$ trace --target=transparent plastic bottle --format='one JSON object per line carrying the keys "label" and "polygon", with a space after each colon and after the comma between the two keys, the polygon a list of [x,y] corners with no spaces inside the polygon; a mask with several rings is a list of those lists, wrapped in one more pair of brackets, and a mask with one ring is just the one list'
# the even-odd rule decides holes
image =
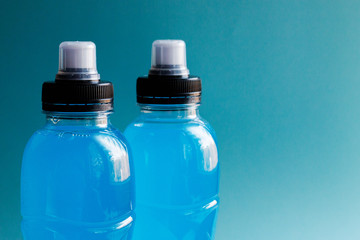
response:
{"label": "transparent plastic bottle", "polygon": [[126,240],[131,239],[134,216],[133,211],[134,189],[134,179],[131,160],[129,156],[127,144],[122,134],[111,125],[109,118],[113,108],[113,88],[111,83],[100,81],[96,68],[95,45],[90,42],[65,42],[60,45],[60,67],[55,82],[45,82],[43,86],[43,109],[46,116],[46,123],[44,127],[35,132],[27,144],[23,157],[21,179],[21,191],[22,231],[25,240],[78,240],[87,239],[96,240],[113,239]]}
{"label": "transparent plastic bottle", "polygon": [[138,78],[137,87],[137,98],[141,111],[140,116],[126,128],[125,135],[132,149],[136,174],[137,220],[134,230],[134,239],[181,240],[206,240],[214,238],[214,234],[218,209],[219,171],[218,154],[215,134],[210,125],[199,116],[198,110],[201,92],[201,81],[198,77],[190,76],[186,67],[185,42],[177,40],[158,40],[153,43],[152,58],[152,67],[148,76]]}

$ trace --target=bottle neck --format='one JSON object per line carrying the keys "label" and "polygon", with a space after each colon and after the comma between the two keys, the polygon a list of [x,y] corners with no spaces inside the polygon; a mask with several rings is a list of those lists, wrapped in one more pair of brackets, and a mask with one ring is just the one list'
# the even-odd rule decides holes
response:
{"label": "bottle neck", "polygon": [[76,113],[72,112],[45,112],[46,116],[46,123],[47,127],[59,127],[70,128],[68,127],[77,128],[87,128],[91,127],[98,128],[105,128],[109,126],[110,122],[109,116],[113,112],[77,112]]}
{"label": "bottle neck", "polygon": [[139,104],[141,111],[141,117],[148,120],[155,120],[153,121],[160,120],[191,120],[199,117],[199,109],[198,111],[199,104],[177,104],[179,105],[171,104],[164,105],[156,104]]}

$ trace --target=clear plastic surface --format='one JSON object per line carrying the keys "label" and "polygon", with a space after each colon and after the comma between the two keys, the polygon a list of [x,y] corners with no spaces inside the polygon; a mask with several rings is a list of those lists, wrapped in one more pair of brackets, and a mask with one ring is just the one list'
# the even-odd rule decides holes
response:
{"label": "clear plastic surface", "polygon": [[137,217],[134,229],[134,240],[152,239],[163,240],[209,240],[214,239],[214,235],[218,210],[219,168],[217,147],[215,135],[210,125],[199,117],[196,106],[142,105],[142,114],[126,128],[125,135],[131,147],[134,159],[134,166],[136,170],[136,188],[137,204],[136,211]]}
{"label": "clear plastic surface", "polygon": [[132,163],[128,153],[128,148],[122,134],[109,123],[107,116],[101,116],[85,115],[80,115],[73,114],[48,116],[46,126],[34,133],[27,145],[23,157],[21,177],[21,210],[23,218],[22,229],[24,240],[79,240],[86,239],[97,240],[112,239],[131,240],[134,217],[133,209],[134,199],[134,180]]}
{"label": "clear plastic surface", "polygon": [[67,41],[61,43],[59,47],[59,69],[57,75],[57,80],[99,80],[100,76],[98,73],[96,63],[96,45],[92,42],[71,41]]}
{"label": "clear plastic surface", "polygon": [[152,47],[151,68],[149,72],[150,75],[174,75],[172,76],[181,75],[189,75],[189,70],[187,69],[186,56],[186,46],[184,41],[180,40],[157,40],[153,42]]}

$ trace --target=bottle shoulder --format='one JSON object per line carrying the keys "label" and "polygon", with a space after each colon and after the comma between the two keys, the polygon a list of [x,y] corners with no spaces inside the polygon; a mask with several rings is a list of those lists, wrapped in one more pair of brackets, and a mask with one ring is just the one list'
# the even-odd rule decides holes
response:
{"label": "bottle shoulder", "polygon": [[125,138],[120,131],[112,127],[104,129],[98,130],[91,129],[90,131],[66,130],[68,131],[48,129],[45,127],[36,131],[29,140],[24,151],[22,165],[23,173],[27,174],[35,168],[39,168],[46,169],[46,172],[57,171],[54,165],[64,169],[65,172],[71,169],[76,169],[85,174],[99,168],[99,172],[104,172],[106,168],[111,170],[111,178],[115,182],[125,182],[132,174],[130,151]]}
{"label": "bottle shoulder", "polygon": [[[125,135],[129,142],[136,160],[138,158],[144,158],[138,156],[142,154],[153,156],[163,155],[170,156],[176,162],[182,162],[181,159],[196,159],[204,164],[207,172],[216,168],[218,160],[218,150],[216,137],[213,129],[207,122],[200,118],[198,118],[191,121],[174,124],[172,123],[161,124],[149,122],[144,122],[135,121],[129,125],[125,131]],[[205,165],[209,162],[209,166]]]}
{"label": "bottle shoulder", "polygon": [[87,151],[87,145],[91,146],[99,151],[124,151],[127,155],[128,149],[128,144],[123,134],[117,129],[110,124],[107,128],[87,128],[79,129],[75,128],[73,129],[69,128],[65,129],[49,128],[45,126],[34,132],[28,141],[25,148],[24,158],[28,152],[38,151],[38,149],[47,148],[53,148],[56,152],[68,148],[77,149],[77,151]]}
{"label": "bottle shoulder", "polygon": [[208,121],[201,117],[200,118],[200,119],[203,125],[203,127],[207,129],[208,131],[212,136],[215,142],[217,143],[217,138],[215,130],[212,126]]}
{"label": "bottle shoulder", "polygon": [[132,123],[128,125],[124,132],[125,137],[127,138],[131,145],[137,144],[136,142],[145,140],[149,141],[162,142],[166,144],[171,144],[167,142],[171,139],[175,140],[181,138],[181,142],[187,142],[191,145],[195,144],[196,145],[210,144],[217,148],[217,138],[214,130],[210,124],[205,120],[200,117],[189,121],[171,122],[161,122],[145,121],[141,118],[135,119]]}

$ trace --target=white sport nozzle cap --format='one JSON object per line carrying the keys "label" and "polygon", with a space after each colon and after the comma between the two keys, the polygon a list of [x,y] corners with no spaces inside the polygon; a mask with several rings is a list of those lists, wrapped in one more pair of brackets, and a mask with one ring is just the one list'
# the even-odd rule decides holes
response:
{"label": "white sport nozzle cap", "polygon": [[94,43],[89,41],[67,41],[61,43],[59,47],[59,70],[56,77],[57,80],[99,80],[100,76],[97,71],[96,62],[96,47]]}
{"label": "white sport nozzle cap", "polygon": [[184,41],[180,40],[155,40],[152,45],[152,51],[151,68],[149,72],[150,75],[169,75],[173,76],[184,75],[189,75],[189,70],[187,69],[186,58],[186,46]]}

